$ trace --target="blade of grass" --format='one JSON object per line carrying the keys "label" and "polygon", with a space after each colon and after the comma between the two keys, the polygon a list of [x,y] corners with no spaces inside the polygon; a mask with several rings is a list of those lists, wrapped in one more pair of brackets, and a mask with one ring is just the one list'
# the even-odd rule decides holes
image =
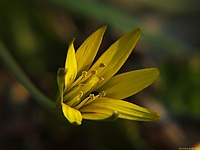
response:
{"label": "blade of grass", "polygon": [[46,108],[52,110],[52,109],[56,109],[56,106],[53,101],[52,101],[47,97],[40,91],[39,90],[30,80],[26,75],[18,64],[12,56],[7,49],[0,40],[0,58],[5,66],[14,76],[30,93],[34,98],[37,102]]}

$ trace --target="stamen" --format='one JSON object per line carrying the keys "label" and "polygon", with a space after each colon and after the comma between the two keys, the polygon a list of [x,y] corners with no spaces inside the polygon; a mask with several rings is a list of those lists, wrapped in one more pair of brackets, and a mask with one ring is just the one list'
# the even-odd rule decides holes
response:
{"label": "stamen", "polygon": [[[92,77],[88,79],[91,79],[88,82],[84,83],[78,83],[80,84],[71,89],[69,93],[67,93],[64,97],[64,102],[68,102],[73,106],[71,107],[75,107],[77,105],[83,100],[87,97],[88,97],[89,93],[91,93],[91,92],[94,88],[97,83],[98,83],[99,79],[95,76]],[[93,97],[95,96],[93,93]],[[90,98],[92,98],[93,99],[91,95]],[[81,92],[81,93],[79,92],[80,90]],[[76,96],[79,95],[79,97]],[[76,98],[76,100],[73,99]],[[74,102],[69,102],[72,101]]]}
{"label": "stamen", "polygon": [[79,109],[91,98],[89,97],[86,98],[78,104],[78,105],[73,108],[78,109]]}
{"label": "stamen", "polygon": [[78,104],[81,100],[82,95],[83,97],[83,92],[81,91],[79,91],[78,96],[77,94],[74,98],[73,96],[73,99],[72,99],[66,103],[68,105],[72,107],[73,107]]}
{"label": "stamen", "polygon": [[[86,102],[85,102],[84,106],[87,105],[95,100],[100,97],[100,92],[99,94],[95,96],[94,94],[90,94],[89,97],[91,98]],[[104,95],[103,92],[102,95]]]}
{"label": "stamen", "polygon": [[95,100],[96,98],[97,97],[93,94],[91,94],[81,102],[76,106],[73,108],[78,109],[79,109],[83,106]]}
{"label": "stamen", "polygon": [[85,92],[84,93],[84,94],[91,93],[91,92],[98,82],[99,81],[98,77],[94,76],[90,78],[89,81],[88,81],[81,87],[81,91]]}
{"label": "stamen", "polygon": [[[105,91],[101,91],[98,95],[90,94],[89,97],[91,99],[87,100],[88,101],[83,104],[86,105],[87,105],[95,100],[100,97],[104,97],[106,94],[106,92]],[[93,91],[92,93],[94,93]]]}
{"label": "stamen", "polygon": [[73,94],[74,96],[76,92],[77,94],[81,86],[79,85],[77,86],[72,89],[69,89],[72,91],[66,92],[64,94],[64,102],[67,102],[71,100],[70,97],[73,97]]}
{"label": "stamen", "polygon": [[82,99],[80,98],[82,98],[84,93],[81,91],[79,91],[78,97],[71,106],[74,107],[80,103]]}
{"label": "stamen", "polygon": [[[84,81],[84,83],[88,82],[88,81],[93,75],[97,74],[97,70],[93,69],[95,70],[88,71],[90,72],[84,71],[82,72],[82,76],[84,76],[80,79],[82,80],[79,80],[79,83],[83,83]],[[78,80],[78,79],[77,78],[77,80]],[[75,82],[76,82],[76,81],[75,80]]]}
{"label": "stamen", "polygon": [[83,86],[84,84],[81,82],[85,81],[91,77],[89,75],[88,77],[88,72],[86,71],[82,71],[82,75],[76,80],[75,80],[74,84],[73,82],[71,86],[70,86],[68,91],[65,92],[69,92],[70,89],[71,91],[71,89],[79,84],[79,86]]}
{"label": "stamen", "polygon": [[[70,85],[69,90],[74,87],[79,83],[85,78],[86,78],[87,74],[88,74],[87,71],[82,71],[82,75],[77,79],[76,78],[75,82]],[[68,91],[67,90],[67,92],[68,92]]]}

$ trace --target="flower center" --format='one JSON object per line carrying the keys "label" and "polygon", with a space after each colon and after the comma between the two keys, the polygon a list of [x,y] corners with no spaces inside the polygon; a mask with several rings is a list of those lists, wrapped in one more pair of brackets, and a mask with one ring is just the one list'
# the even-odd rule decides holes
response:
{"label": "flower center", "polygon": [[99,97],[105,96],[106,93],[103,91],[101,92],[93,91],[97,84],[98,84],[105,79],[102,77],[98,77],[96,76],[99,69],[106,67],[104,63],[100,63],[99,67],[95,69],[88,71],[83,71],[81,75],[66,89],[64,91],[63,99],[66,104],[77,109],[78,109],[81,107],[90,103]]}

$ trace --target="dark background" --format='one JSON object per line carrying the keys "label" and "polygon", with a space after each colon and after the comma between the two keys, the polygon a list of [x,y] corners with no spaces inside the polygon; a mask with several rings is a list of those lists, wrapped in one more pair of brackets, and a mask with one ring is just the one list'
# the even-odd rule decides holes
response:
{"label": "dark background", "polygon": [[200,149],[200,51],[200,32],[199,28],[200,24],[200,17],[199,0],[175,0],[161,1],[153,0],[149,1],[141,0],[110,0],[106,1],[100,0],[45,0],[41,1],[37,0],[0,0],[0,38],[29,77],[38,88],[49,97],[54,100],[57,90],[56,78],[57,68],[63,67],[67,50],[67,46],[72,37],[76,37],[75,46],[76,49],[82,43],[87,36],[100,27],[104,25],[108,25],[108,28],[99,52],[99,56],[111,44],[125,33],[138,27],[142,29],[141,37],[134,51],[120,72],[149,67],[157,67],[160,71],[160,77],[153,85],[139,93],[131,97],[127,100],[161,113],[161,120],[154,122],[137,122],[117,119],[117,121],[111,122],[105,122],[83,121],[83,125],[77,127],[70,124],[61,117],[42,108],[31,96],[26,90],[4,66],[0,62],[0,149],[3,150],[57,150],[61,149],[78,150],[141,150],[145,149],[150,150],[162,150],[166,149],[171,150],[185,148],[187,149],[192,148]]}

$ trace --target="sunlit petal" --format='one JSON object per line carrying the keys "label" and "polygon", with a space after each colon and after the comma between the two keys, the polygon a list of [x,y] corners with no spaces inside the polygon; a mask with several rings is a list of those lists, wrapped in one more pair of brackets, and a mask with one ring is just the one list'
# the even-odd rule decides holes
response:
{"label": "sunlit petal", "polygon": [[95,57],[100,45],[102,41],[103,36],[107,27],[105,26],[103,26],[88,37],[78,49],[76,53],[77,64],[78,70],[78,74],[82,74],[80,73],[84,70],[88,70],[92,63]]}
{"label": "sunlit petal", "polygon": [[82,116],[80,112],[78,110],[71,107],[63,103],[62,104],[62,110],[64,115],[68,120],[69,122],[75,125],[81,125],[82,120]]}
{"label": "sunlit petal", "polygon": [[[104,77],[105,80],[98,85],[96,89],[100,87],[101,86],[113,76],[121,67],[127,59],[135,46],[140,36],[140,29],[138,28],[128,33],[122,37],[109,47],[107,51],[102,54],[102,55],[95,63],[92,67],[91,70],[96,69],[98,69],[97,76],[100,77]],[[102,64],[106,65],[104,66],[106,67],[98,67]]]}
{"label": "sunlit petal", "polygon": [[113,77],[99,89],[97,90],[101,91],[105,91],[106,93],[106,97],[110,97],[118,99],[123,99],[128,97],[140,91],[145,88],[151,84],[158,78],[159,74],[159,70],[155,68],[146,68],[148,69],[144,69],[132,71],[120,74]]}
{"label": "sunlit petal", "polygon": [[97,61],[93,62],[103,38],[107,26],[103,26],[88,37],[79,48],[75,54],[74,44],[73,46],[74,39],[70,42],[65,64],[65,68],[61,68],[58,70],[57,79],[59,91],[56,102],[58,108],[62,107],[62,111],[67,120],[71,123],[77,125],[81,125],[82,119],[99,120],[114,120],[118,118],[140,121],[153,121],[159,119],[159,114],[150,110],[122,100],[140,91],[148,86],[155,81],[159,74],[159,71],[155,68],[144,69],[132,71],[114,76],[128,58],[140,37],[140,28],[136,29],[126,34],[109,47]]}
{"label": "sunlit petal", "polygon": [[77,64],[75,54],[74,44],[73,46],[74,38],[70,44],[69,42],[69,46],[66,60],[65,67],[67,69],[67,73],[65,77],[65,88],[68,88],[71,83],[75,80],[77,73]]}
{"label": "sunlit petal", "polygon": [[109,118],[109,116],[112,116],[114,111],[118,112],[119,116],[117,117],[124,119],[140,121],[153,121],[159,119],[159,114],[157,114],[157,113],[147,109],[131,103],[125,101],[107,98],[100,98],[85,106],[80,109],[80,111],[82,114],[83,119],[98,120],[103,120]]}

